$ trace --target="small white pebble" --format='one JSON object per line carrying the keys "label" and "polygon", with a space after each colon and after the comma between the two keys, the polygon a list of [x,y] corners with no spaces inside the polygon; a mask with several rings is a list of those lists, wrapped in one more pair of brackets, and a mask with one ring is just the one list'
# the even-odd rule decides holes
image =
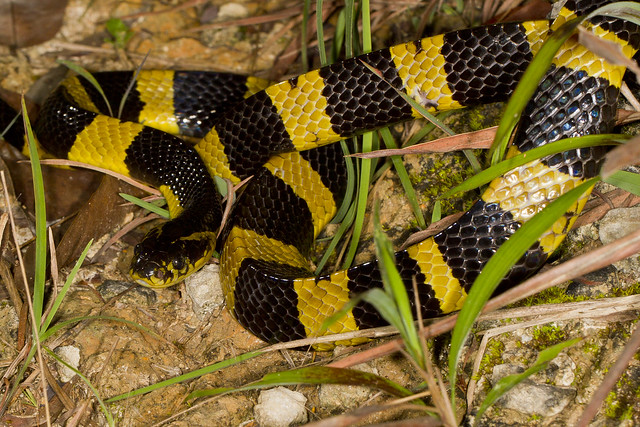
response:
{"label": "small white pebble", "polygon": [[243,5],[238,3],[226,3],[221,5],[218,13],[218,20],[227,20],[243,18],[247,17],[249,13],[247,8]]}
{"label": "small white pebble", "polygon": [[[76,369],[78,369],[80,360],[80,351],[77,347],[71,346],[60,346],[53,351],[63,360],[67,363],[72,366]],[[61,382],[67,382],[71,380],[76,374],[75,372],[63,364],[59,363],[58,366],[58,370]]]}
{"label": "small white pebble", "polygon": [[277,388],[262,391],[258,398],[258,404],[254,406],[254,414],[256,422],[262,427],[287,427],[307,422],[307,414],[305,406],[307,400],[305,396],[298,392],[292,391],[284,387],[275,387]]}
{"label": "small white pebble", "polygon": [[204,266],[201,270],[188,277],[185,281],[187,295],[191,298],[194,312],[200,321],[204,321],[210,316],[213,311],[224,304],[224,297],[220,281],[219,272],[219,268],[217,264],[209,264]]}

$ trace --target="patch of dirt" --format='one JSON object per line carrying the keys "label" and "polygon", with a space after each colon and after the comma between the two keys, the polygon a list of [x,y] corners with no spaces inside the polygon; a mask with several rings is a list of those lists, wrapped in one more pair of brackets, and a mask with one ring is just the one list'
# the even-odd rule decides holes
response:
{"label": "patch of dirt", "polygon": [[[258,350],[265,345],[238,325],[222,305],[204,314],[196,311],[184,285],[157,291],[134,285],[126,273],[133,246],[143,234],[138,230],[120,239],[104,253],[94,254],[121,226],[142,215],[137,209],[117,206],[113,181],[105,183],[111,194],[93,199],[94,211],[84,206],[79,223],[72,219],[75,239],[60,246],[68,261],[61,265],[63,279],[88,238],[95,237],[92,258],[79,272],[53,324],[79,318],[45,342],[46,347],[68,346],[79,350],[80,359],[76,367],[90,382],[102,400],[127,393]],[[298,44],[302,11],[299,2],[238,0],[232,3],[219,1],[152,2],[147,0],[111,1],[71,0],[63,10],[64,26],[53,39],[31,47],[15,49],[0,45],[0,87],[19,93],[24,92],[39,101],[52,84],[48,83],[51,70],[59,70],[58,59],[69,59],[91,70],[133,69],[143,61],[146,68],[208,69],[279,79],[299,73]],[[583,341],[531,380],[530,390],[538,390],[540,384],[570,390],[568,403],[557,413],[537,413],[514,410],[507,402],[498,403],[482,423],[569,424],[575,422],[631,333],[639,303],[633,300],[622,314],[572,320],[548,320],[541,314],[540,325],[515,327],[513,332],[497,333],[493,343],[478,351],[483,335],[472,336],[462,360],[458,393],[469,392],[470,414],[474,412],[501,372],[520,370],[530,366],[541,348],[555,344],[558,338],[584,337]],[[195,390],[240,387],[267,374],[313,364],[324,364],[374,348],[378,341],[353,349],[338,348],[334,353],[308,353],[292,350],[270,351],[257,357],[145,393],[106,404],[117,425],[252,425],[259,391],[253,390],[185,402],[185,398]],[[433,199],[470,174],[461,155],[409,156],[404,161],[418,192],[421,206],[428,216]],[[73,216],[99,185],[101,178],[48,168],[46,182],[50,220]],[[48,389],[52,420],[83,425],[104,425],[107,421],[92,391],[77,375],[59,390],[66,398],[61,399]],[[382,200],[383,225],[398,244],[416,227],[395,174],[388,170],[376,184],[371,198]],[[0,302],[0,369],[7,380],[1,392],[6,395],[17,376],[12,361],[17,358],[25,332],[26,316],[6,294]],[[378,6],[373,16],[377,47],[413,39],[424,8],[389,5]],[[5,421],[14,425],[35,425],[45,417],[37,363],[33,362],[19,381],[20,389],[8,406]],[[381,393],[365,393],[362,399],[339,387],[330,390],[331,397],[351,403],[341,408],[327,405],[320,387],[304,385],[289,387],[306,395],[309,421],[319,420],[357,407],[387,404],[391,398]],[[628,397],[640,390],[639,362],[634,359],[596,420],[603,426],[627,419],[640,424],[638,404]],[[603,273],[564,284],[561,293],[573,297],[613,292],[616,297],[628,297],[637,285],[638,273],[621,273],[612,266]],[[361,370],[377,373],[409,389],[419,391],[424,378],[405,358],[396,354],[369,361]],[[491,125],[499,113],[495,107],[486,107],[450,120],[457,132]],[[573,234],[562,256],[567,257],[595,244],[598,225],[586,225]],[[14,162],[11,170],[19,203],[30,206],[28,167]],[[362,424],[409,418],[425,414],[400,405],[363,418]],[[118,46],[104,29],[108,18],[121,17],[132,33],[124,45]],[[434,360],[446,376],[447,339],[434,342]],[[4,263],[0,272],[4,284],[20,278],[2,274],[14,260],[5,236],[3,247]],[[518,324],[517,315],[512,319],[486,320],[478,326],[483,333],[499,326]],[[472,193],[445,206],[447,214],[463,209],[474,197]],[[434,20],[433,27],[469,25],[444,14],[443,20]],[[55,378],[60,378],[56,361],[45,353],[45,360]],[[92,218],[110,206],[106,225]],[[328,14],[325,32],[332,33],[336,13]],[[555,293],[535,302],[557,303]],[[361,259],[371,259],[371,245],[360,255]],[[411,125],[397,127],[405,136]],[[473,360],[482,360],[474,375]],[[532,349],[533,338],[544,347]],[[56,227],[57,239],[63,231]]]}

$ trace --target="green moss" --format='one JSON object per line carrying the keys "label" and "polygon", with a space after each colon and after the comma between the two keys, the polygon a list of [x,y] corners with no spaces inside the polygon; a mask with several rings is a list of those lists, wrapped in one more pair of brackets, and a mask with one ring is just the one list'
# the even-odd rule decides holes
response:
{"label": "green moss", "polygon": [[464,181],[467,177],[471,176],[473,172],[469,164],[462,154],[451,154],[440,156],[433,156],[428,162],[428,167],[424,168],[423,172],[418,175],[412,175],[412,183],[415,187],[420,189],[419,194],[422,203],[427,206],[433,206],[436,200],[440,200],[441,204],[441,211],[443,217],[447,215],[468,209],[477,197],[475,194],[455,195],[448,199],[439,199],[442,194]]}
{"label": "green moss", "polygon": [[565,289],[558,287],[553,287],[525,299],[518,303],[518,306],[532,306],[544,304],[556,304],[581,301],[588,299],[586,296],[576,296],[567,294]]}
{"label": "green moss", "polygon": [[625,288],[617,287],[613,288],[611,291],[609,296],[618,297],[629,296],[633,295],[640,294],[640,282],[638,282],[634,284]]}
{"label": "green moss", "polygon": [[490,375],[492,370],[494,366],[504,363],[502,356],[503,351],[504,353],[505,346],[503,342],[496,340],[490,340],[487,346],[484,354],[482,358],[478,372],[474,379],[478,380],[481,376],[486,375]]}
{"label": "green moss", "polygon": [[[606,410],[605,408],[605,413],[607,417],[616,419],[621,420],[626,419],[630,419],[629,412],[630,407],[624,408],[623,402],[619,399],[616,391],[611,391],[605,400]],[[618,382],[616,388],[619,388],[619,385],[622,378]]]}
{"label": "green moss", "polygon": [[539,351],[566,340],[567,336],[566,332],[562,329],[553,325],[545,325],[541,326],[533,327],[532,334],[533,338],[531,342],[534,348]]}
{"label": "green moss", "polygon": [[612,289],[609,293],[589,296],[582,295],[576,296],[567,294],[565,288],[553,287],[523,300],[517,304],[520,306],[531,306],[543,304],[556,304],[596,299],[608,297],[622,297],[640,294],[640,282],[639,282],[625,288],[617,287]]}
{"label": "green moss", "polygon": [[599,355],[601,348],[595,340],[590,340],[583,343],[582,348],[583,352],[590,354],[591,354],[597,357]]}
{"label": "green moss", "polygon": [[584,371],[582,367],[583,366],[577,365],[576,366],[574,370],[574,379],[571,384],[573,386],[577,386],[575,385],[580,384],[584,376]]}
{"label": "green moss", "polygon": [[486,127],[485,124],[487,120],[487,116],[485,115],[483,110],[479,109],[471,109],[466,116],[467,124],[472,131],[475,131],[483,129]]}
{"label": "green moss", "polygon": [[553,253],[553,258],[566,259],[574,257],[576,253],[581,253],[587,244],[586,240],[582,240],[564,239],[560,245]]}
{"label": "green moss", "polygon": [[617,382],[615,388],[610,392],[605,400],[605,415],[610,418],[618,420],[629,420],[634,419],[634,415],[638,412],[639,408],[640,386],[637,381],[633,382],[625,372]]}
{"label": "green moss", "polygon": [[529,416],[527,420],[530,423],[535,423],[536,425],[539,423],[536,423],[542,419],[543,418],[539,415],[537,414],[533,414]]}

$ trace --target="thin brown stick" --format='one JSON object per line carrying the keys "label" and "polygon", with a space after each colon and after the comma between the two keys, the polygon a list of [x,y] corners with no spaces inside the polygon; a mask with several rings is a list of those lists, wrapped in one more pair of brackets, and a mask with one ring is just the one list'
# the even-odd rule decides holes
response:
{"label": "thin brown stick", "polygon": [[[47,381],[44,372],[45,366],[42,351],[41,344],[38,338],[38,326],[36,319],[32,302],[31,292],[30,292],[26,277],[26,272],[23,259],[20,250],[16,250],[22,275],[30,317],[31,317],[33,338],[36,344],[37,351],[36,351],[38,363],[40,370],[43,374],[41,377],[42,397],[44,403],[47,427],[51,427],[51,419],[50,410],[47,397]],[[16,248],[20,247],[17,238],[18,235],[13,216],[12,209],[8,209],[10,220],[11,228]],[[0,176],[2,183],[7,206],[10,206],[10,198],[8,192],[7,183],[5,177],[4,171],[0,171]]]}
{"label": "thin brown stick", "polygon": [[146,185],[130,177],[111,171],[111,170],[98,167],[86,163],[62,159],[47,159],[39,162],[44,165],[70,166],[88,169],[103,173],[114,177],[151,194],[158,195],[161,193],[156,189]]}
{"label": "thin brown stick", "polygon": [[468,149],[489,149],[494,139],[497,127],[492,127],[486,129],[449,136],[399,149],[388,149],[378,150],[366,153],[356,153],[349,155],[350,157],[367,158],[377,158],[395,155],[423,154],[454,151]]}
{"label": "thin brown stick", "polygon": [[[119,19],[124,20],[130,20],[148,16],[155,16],[169,13],[173,13],[189,8],[194,7],[207,2],[207,0],[190,0],[183,3],[175,6],[164,8],[160,10],[142,12],[134,13],[120,17]],[[100,23],[107,22],[105,21],[100,21]]]}
{"label": "thin brown stick", "polygon": [[231,20],[204,25],[184,31],[188,34],[200,32],[207,30],[218,29],[236,26],[244,26],[255,25],[277,21],[292,17],[299,16],[302,12],[302,6],[299,5],[268,14],[260,16],[256,16]]}
{"label": "thin brown stick", "polygon": [[72,416],[67,422],[66,427],[75,427],[81,425],[80,423],[90,406],[91,400],[87,398],[83,400],[81,404],[77,406],[75,411]]}
{"label": "thin brown stick", "polygon": [[618,240],[572,259],[553,268],[545,271],[524,282],[520,285],[505,292],[490,300],[482,312],[488,312],[528,297],[534,294],[572,279],[600,269],[630,256],[640,251],[640,229]]}
{"label": "thin brown stick", "polygon": [[76,407],[74,403],[68,395],[58,383],[56,379],[53,376],[50,370],[46,364],[45,367],[44,374],[47,379],[48,384],[63,404],[66,410],[70,410]]}
{"label": "thin brown stick", "polygon": [[[597,270],[634,254],[640,251],[640,229],[618,240],[582,255],[537,275],[527,280],[521,284],[489,300],[482,313],[486,313],[520,300],[543,290],[560,284],[564,282]],[[397,339],[371,349],[367,350],[332,363],[328,366],[341,367],[348,367],[394,353],[403,346],[401,339]],[[427,338],[434,337],[451,330],[455,325],[458,315],[454,314],[448,317],[438,321],[425,328],[424,333]]]}
{"label": "thin brown stick", "polygon": [[19,293],[12,275],[9,269],[8,263],[4,259],[0,259],[0,278],[4,284],[8,294],[17,316],[19,316],[23,306],[23,303]]}
{"label": "thin brown stick", "polygon": [[47,229],[49,241],[50,263],[50,267],[52,286],[52,294],[43,313],[41,317],[41,327],[45,320],[48,316],[58,295],[59,281],[59,271],[57,261],[57,257],[53,235],[51,227],[48,227]]}
{"label": "thin brown stick", "polygon": [[154,213],[150,213],[150,214],[143,217],[134,219],[128,223],[119,230],[99,249],[89,262],[92,263],[107,250],[117,241],[125,235],[140,225],[153,220],[161,218],[160,216]]}

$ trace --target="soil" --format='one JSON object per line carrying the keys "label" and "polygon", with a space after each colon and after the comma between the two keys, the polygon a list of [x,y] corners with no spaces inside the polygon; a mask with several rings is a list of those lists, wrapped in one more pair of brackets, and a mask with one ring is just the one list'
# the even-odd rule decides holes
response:
{"label": "soil", "polygon": [[[265,344],[240,327],[221,303],[203,306],[183,284],[163,290],[151,290],[132,283],[126,273],[133,246],[143,234],[144,227],[121,238],[105,250],[99,251],[118,229],[143,215],[140,209],[122,205],[116,193],[135,189],[95,173],[46,167],[47,213],[55,231],[61,284],[89,238],[95,239],[88,260],[79,271],[54,321],[54,325],[79,318],[43,343],[70,362],[96,390],[95,394],[79,375],[66,376],[61,365],[45,352],[44,360],[61,390],[46,389],[51,421],[61,425],[103,425],[109,422],[95,395],[104,400],[127,393],[264,348]],[[111,1],[71,0],[51,13],[63,14],[63,26],[53,38],[34,46],[12,47],[0,46],[0,87],[16,94],[25,93],[36,103],[42,100],[54,81],[67,73],[56,60],[67,59],[93,71],[132,69],[144,62],[144,67],[217,70],[278,80],[300,73],[299,39],[302,10],[298,3],[284,0],[258,1]],[[560,397],[536,413],[500,400],[481,421],[480,425],[525,425],[574,424],[634,330],[640,303],[634,294],[640,277],[637,256],[626,261],[624,269],[613,266],[570,282],[530,303],[566,304],[554,316],[533,307],[482,321],[465,349],[460,367],[459,400],[468,402],[467,414],[474,415],[487,392],[504,373],[528,368],[541,350],[568,338],[583,337],[581,342],[563,353],[525,385],[536,391],[545,383],[549,398]],[[148,392],[104,405],[117,425],[256,425],[254,410],[260,390],[240,391],[215,397],[184,401],[195,390],[241,387],[266,375],[308,365],[324,365],[384,344],[384,339],[353,348],[317,353],[285,349],[273,351]],[[24,312],[9,292],[9,281],[21,284],[19,272],[4,274],[2,269],[14,267],[15,252],[5,236],[0,274],[4,285],[0,303],[0,368],[5,380],[2,391],[5,396],[14,382],[21,385],[3,416],[1,423],[24,426],[41,424],[45,419],[39,366],[34,360],[20,378],[11,362],[18,359],[26,325]],[[472,174],[462,154],[407,156],[404,161],[427,216],[436,197]],[[305,395],[308,420],[313,422],[362,407],[388,404],[390,396],[356,388],[297,385],[288,387]],[[417,227],[396,174],[386,170],[376,182],[370,200],[381,200],[382,226],[398,245]],[[640,367],[636,355],[595,418],[597,425],[639,424]],[[376,48],[416,38],[425,7],[418,4],[397,5],[376,4],[373,15]],[[18,226],[25,242],[33,235],[30,166],[16,161],[19,155],[6,148],[4,157],[14,185],[13,210],[22,214]],[[358,369],[380,375],[409,389],[420,392],[425,377],[401,354],[396,353],[369,361]],[[451,116],[447,122],[458,132],[472,131],[496,124],[501,107],[490,106]],[[571,234],[556,263],[599,246],[599,223],[591,221]],[[581,300],[607,296],[621,298],[618,310],[570,319],[559,316]],[[426,416],[424,412],[400,404],[358,419],[362,425]],[[478,9],[454,19],[444,8],[428,25],[432,31],[466,26],[481,19]],[[446,378],[447,336],[429,342],[436,368]],[[443,216],[466,209],[478,193],[443,203]],[[372,220],[367,218],[359,261],[372,259]],[[114,36],[106,31],[106,21],[117,16],[129,27]],[[394,132],[407,139],[415,129],[414,123],[395,127]],[[325,32],[332,33],[337,13],[327,13]],[[507,332],[491,332],[507,325],[516,325]],[[638,204],[638,199],[626,199],[620,205]],[[27,271],[33,253],[26,247]],[[311,64],[318,65],[313,43]],[[466,408],[458,408],[458,422]],[[496,335],[485,343],[482,339],[487,335]],[[617,224],[629,221],[616,217]]]}

